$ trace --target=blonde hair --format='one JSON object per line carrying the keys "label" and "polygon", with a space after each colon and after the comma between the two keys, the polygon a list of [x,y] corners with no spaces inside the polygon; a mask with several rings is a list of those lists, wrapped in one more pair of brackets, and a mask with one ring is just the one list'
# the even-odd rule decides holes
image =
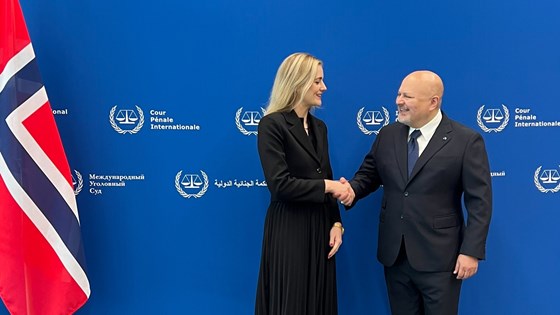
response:
{"label": "blonde hair", "polygon": [[267,109],[266,110],[266,115],[276,112],[281,112],[290,111],[303,100],[305,94],[309,89],[315,79],[318,67],[322,65],[322,61],[307,53],[295,53],[285,58],[277,72],[272,89]]}

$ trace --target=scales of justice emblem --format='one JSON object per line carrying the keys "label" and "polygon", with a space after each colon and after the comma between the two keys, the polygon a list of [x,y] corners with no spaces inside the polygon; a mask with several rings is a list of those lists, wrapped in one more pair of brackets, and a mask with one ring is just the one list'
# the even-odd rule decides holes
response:
{"label": "scales of justice emblem", "polygon": [[[199,198],[205,194],[208,188],[209,184],[208,177],[205,172],[201,170],[200,172],[203,178],[201,179],[198,174],[188,174],[182,175],[182,171],[180,171],[176,174],[175,181],[175,186],[180,195],[185,198],[189,198],[193,197],[195,198]],[[183,190],[183,188],[190,191],[195,190],[200,190],[196,193],[188,193]]]}
{"label": "scales of justice emblem", "polygon": [[132,110],[119,110],[119,111],[116,116],[116,120],[121,124],[135,124],[138,119],[138,117],[134,111]]}
{"label": "scales of justice emblem", "polygon": [[[485,105],[480,107],[477,113],[477,122],[479,126],[483,131],[488,132],[501,132],[507,125],[509,121],[509,111],[507,107],[502,104],[502,109],[498,108],[491,108],[484,110]],[[496,124],[500,124],[495,127],[491,128],[487,126],[496,126]]]}
{"label": "scales of justice emblem", "polygon": [[[248,130],[244,127],[248,127],[250,129],[256,129],[260,121],[264,115],[266,111],[264,108],[261,108],[261,112],[257,111],[247,111],[243,112],[243,106],[237,110],[235,118],[236,125],[240,132],[245,135],[257,135],[258,131],[256,130]],[[241,116],[242,112],[244,114]]]}
{"label": "scales of justice emblem", "polygon": [[[555,169],[544,169],[541,173],[542,166],[539,166],[534,174],[534,183],[538,190],[544,193],[552,192],[553,193],[560,191],[560,182],[559,184],[560,177],[560,173]],[[555,185],[553,188],[547,188],[542,185],[543,184],[548,187]]]}
{"label": "scales of justice emblem", "polygon": [[[115,112],[118,106],[114,106],[111,110],[109,116],[111,125],[114,129],[116,131],[121,134],[127,134],[125,133],[133,134],[137,133],[142,127],[144,123],[144,115],[142,110],[139,106],[135,106],[138,113],[131,109],[120,109],[115,116]],[[131,125],[136,125],[133,129],[128,129]],[[119,125],[127,128],[123,130]]]}
{"label": "scales of justice emblem", "polygon": [[[356,121],[359,128],[364,134],[369,135],[373,134],[373,133],[377,135],[380,129],[385,126],[389,124],[389,114],[388,110],[384,107],[382,107],[383,114],[381,111],[377,111],[373,110],[364,112],[365,107],[362,107],[358,112]],[[370,127],[370,126],[375,127],[373,131],[365,127],[367,126]]]}

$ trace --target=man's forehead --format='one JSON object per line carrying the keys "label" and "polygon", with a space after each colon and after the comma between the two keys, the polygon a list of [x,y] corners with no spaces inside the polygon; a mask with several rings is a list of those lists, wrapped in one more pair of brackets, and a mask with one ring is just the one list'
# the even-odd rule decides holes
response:
{"label": "man's forehead", "polygon": [[412,94],[421,92],[423,89],[422,84],[416,80],[404,80],[401,85],[399,89],[400,94],[401,93],[407,93]]}

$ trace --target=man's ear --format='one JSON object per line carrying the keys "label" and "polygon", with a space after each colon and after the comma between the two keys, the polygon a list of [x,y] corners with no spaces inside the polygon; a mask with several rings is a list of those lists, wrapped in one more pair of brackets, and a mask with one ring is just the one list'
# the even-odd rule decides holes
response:
{"label": "man's ear", "polygon": [[430,99],[430,109],[433,110],[437,109],[440,101],[440,97],[436,95]]}

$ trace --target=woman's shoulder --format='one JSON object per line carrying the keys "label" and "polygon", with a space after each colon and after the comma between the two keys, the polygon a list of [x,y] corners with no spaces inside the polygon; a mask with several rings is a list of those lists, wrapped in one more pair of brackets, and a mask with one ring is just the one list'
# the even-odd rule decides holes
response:
{"label": "woman's shoulder", "polygon": [[281,112],[276,112],[268,114],[261,118],[258,129],[261,130],[266,127],[268,129],[272,128],[276,129],[286,125],[286,120],[283,113]]}
{"label": "woman's shoulder", "polygon": [[313,120],[319,125],[324,126],[326,127],[326,123],[321,119],[314,115],[311,115],[310,113],[310,118],[311,116]]}
{"label": "woman's shoulder", "polygon": [[260,123],[269,124],[273,124],[280,123],[285,121],[284,114],[281,112],[275,112],[273,113],[267,114],[263,117],[261,118]]}
{"label": "woman's shoulder", "polygon": [[261,119],[264,120],[268,120],[266,119],[275,120],[284,119],[284,113],[282,112],[275,112],[267,114]]}

